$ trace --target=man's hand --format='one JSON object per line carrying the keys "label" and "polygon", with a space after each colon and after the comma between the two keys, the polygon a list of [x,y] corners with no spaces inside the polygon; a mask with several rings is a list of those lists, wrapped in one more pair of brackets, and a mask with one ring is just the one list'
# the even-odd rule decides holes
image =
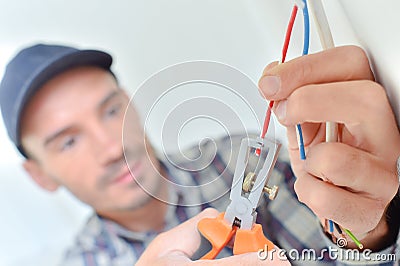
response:
{"label": "man's hand", "polygon": [[233,256],[221,259],[211,260],[201,260],[193,261],[189,258],[196,252],[200,245],[200,235],[197,230],[197,224],[201,219],[209,217],[216,217],[219,213],[214,209],[207,209],[196,216],[171,230],[161,234],[155,238],[142,255],[136,265],[140,266],[145,265],[172,265],[176,266],[185,265],[291,265],[288,261],[278,259],[278,252],[274,253],[275,259],[271,261],[270,258],[263,260],[259,259],[257,252]]}
{"label": "man's hand", "polygon": [[[388,230],[384,214],[386,208],[397,192],[399,184],[396,172],[396,160],[400,153],[400,135],[384,89],[374,79],[367,57],[362,49],[354,46],[347,46],[332,49],[315,54],[301,57],[280,65],[273,63],[267,66],[259,83],[260,90],[266,99],[275,101],[274,112],[281,124],[287,127],[288,142],[292,167],[297,177],[295,188],[299,200],[309,206],[320,219],[331,219],[359,236],[365,237],[363,243],[366,248],[381,249]],[[327,121],[339,123],[339,143],[325,143],[325,125]],[[299,122],[302,126],[307,160],[300,160],[295,128]]]}

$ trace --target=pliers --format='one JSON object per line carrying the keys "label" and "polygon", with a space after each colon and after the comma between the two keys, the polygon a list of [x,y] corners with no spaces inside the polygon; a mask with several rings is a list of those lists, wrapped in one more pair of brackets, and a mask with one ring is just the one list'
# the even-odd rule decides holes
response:
{"label": "pliers", "polygon": [[[270,139],[257,137],[258,138],[246,138],[242,139],[230,193],[230,203],[224,212],[220,213],[216,218],[205,218],[200,220],[197,227],[202,236],[202,243],[200,249],[192,258],[209,259],[214,259],[227,244],[232,240],[233,242],[233,254],[240,254],[257,251],[266,248],[271,251],[274,247],[274,244],[264,236],[261,225],[255,223],[257,215],[256,208],[260,203],[263,192],[267,192],[270,199],[274,199],[278,191],[278,187],[274,186],[271,188],[267,186],[273,168],[276,162],[281,144]],[[246,169],[252,156],[258,157],[255,169],[246,173]]]}

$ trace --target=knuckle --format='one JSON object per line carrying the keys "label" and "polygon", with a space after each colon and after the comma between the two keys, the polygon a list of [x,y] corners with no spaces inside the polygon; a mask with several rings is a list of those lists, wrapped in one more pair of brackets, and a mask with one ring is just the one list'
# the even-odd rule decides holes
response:
{"label": "knuckle", "polygon": [[376,115],[382,116],[382,112],[386,113],[389,105],[386,93],[383,87],[377,83],[369,80],[363,80],[359,82],[359,86],[362,90],[358,98],[362,101],[360,106],[364,106],[367,110],[368,108],[370,114],[372,109]]}
{"label": "knuckle", "polygon": [[399,182],[396,174],[392,173],[390,178],[386,178],[385,183],[385,189],[384,187],[383,192],[380,196],[377,203],[379,203],[379,200],[384,206],[385,209],[386,207],[395,197],[398,191],[399,186]]}
{"label": "knuckle", "polygon": [[385,210],[387,206],[390,201],[389,199],[383,200],[385,199],[379,199],[381,200],[376,200],[375,203],[375,209],[379,211],[383,212],[383,210]]}
{"label": "knuckle", "polygon": [[361,47],[353,45],[344,46],[345,58],[351,62],[347,62],[351,65],[354,66],[353,71],[353,73],[349,73],[349,77],[353,78],[358,76],[358,77],[362,78],[373,79],[373,75],[371,71],[368,57],[366,53]]}
{"label": "knuckle", "polygon": [[363,63],[367,62],[368,64],[368,58],[366,53],[361,47],[354,45],[349,45],[344,47],[346,49],[346,53],[348,56],[348,58],[351,58],[358,62],[362,62]]}

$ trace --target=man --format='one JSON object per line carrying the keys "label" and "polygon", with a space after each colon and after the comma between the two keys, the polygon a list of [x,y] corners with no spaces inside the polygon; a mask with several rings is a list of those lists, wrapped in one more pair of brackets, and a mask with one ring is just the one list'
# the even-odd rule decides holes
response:
{"label": "man", "polygon": [[[54,191],[60,186],[64,186],[83,202],[93,207],[96,213],[90,220],[77,239],[77,243],[67,254],[64,263],[68,265],[131,265],[135,262],[152,239],[160,232],[174,227],[209,206],[208,201],[223,196],[223,200],[214,200],[213,206],[222,208],[226,207],[228,187],[233,175],[228,174],[212,183],[219,189],[202,193],[197,189],[178,191],[171,191],[164,180],[167,179],[183,185],[195,185],[191,173],[182,171],[157,159],[151,147],[146,141],[137,113],[132,107],[125,113],[130,99],[120,87],[110,68],[113,59],[108,54],[98,51],[82,51],[69,47],[53,45],[36,45],[22,50],[8,65],[1,86],[1,104],[3,117],[11,139],[26,158],[23,166],[36,183],[47,190]],[[198,182],[207,183],[207,180],[214,179],[220,174],[214,166],[203,170]],[[123,122],[125,132],[124,136],[126,144],[123,148],[122,141]],[[191,207],[184,207],[197,202],[207,202]],[[213,143],[207,143],[208,151]],[[222,157],[218,162],[223,166]],[[165,204],[172,201],[175,205]],[[228,152],[224,156],[231,157]]]}
{"label": "man", "polygon": [[[200,217],[215,216],[213,210],[207,210],[186,223],[163,234],[150,243],[159,233],[172,228],[210,206],[223,210],[228,202],[224,189],[228,188],[235,160],[228,160],[230,148],[226,139],[219,142],[217,155],[206,171],[185,172],[175,168],[156,156],[146,141],[134,108],[129,108],[124,119],[124,112],[130,98],[118,87],[118,83],[110,68],[112,60],[108,54],[98,51],[84,51],[62,46],[38,45],[22,50],[9,64],[0,87],[2,114],[11,139],[26,158],[24,168],[40,186],[50,191],[63,185],[82,201],[93,207],[96,212],[79,236],[75,247],[68,252],[64,263],[71,265],[131,265],[144,253],[139,262],[145,265],[179,263],[191,263],[189,259],[199,245],[199,238],[194,226]],[[371,93],[363,96],[367,104],[372,94],[380,111],[380,121],[372,120],[383,129],[383,139],[392,145],[390,150],[369,131],[363,131],[375,116],[368,114],[367,119],[359,121],[360,115],[348,121],[343,118],[345,113],[365,113],[365,109],[354,112],[353,98],[343,102],[346,111],[336,117],[334,108],[329,109],[331,117],[312,117],[317,106],[313,101],[302,107],[294,105],[309,99],[320,99],[301,95],[307,84],[328,84],[328,88],[337,86],[336,82],[344,80],[372,79],[367,59],[360,48],[345,47],[288,62],[282,66],[268,66],[264,76],[280,77],[260,81],[260,86],[267,98],[276,100],[276,113],[281,122],[288,126],[289,146],[293,168],[297,174],[296,191],[300,198],[321,220],[332,219],[354,231],[361,239],[366,248],[385,253],[393,252],[392,248],[399,229],[384,217],[393,211],[387,207],[397,192],[398,184],[394,163],[399,154],[400,138],[386,96],[376,90],[376,83],[370,82]],[[293,188],[295,177],[286,163],[278,161],[274,178],[280,183],[281,191],[276,201],[261,206],[259,218],[270,239],[285,250],[311,248],[320,251],[335,244],[327,239],[311,211],[297,201]],[[308,121],[312,122],[335,121],[344,122],[342,133],[347,150],[326,150],[322,140],[323,131],[318,124],[304,124],[308,158],[305,163],[296,159],[292,124]],[[226,171],[217,181],[216,190],[172,191],[163,180],[170,180],[187,185],[197,185],[218,176]],[[350,55],[360,55],[348,65],[354,70],[349,77],[347,69],[335,72],[332,65],[322,64],[321,58],[332,58],[339,62]],[[256,253],[222,259],[211,263],[239,264],[270,263],[258,259]],[[348,161],[353,155],[372,162],[369,172],[364,172],[366,163],[358,165],[359,160]],[[318,71],[303,77],[304,69],[311,66]],[[129,138],[123,148],[121,139],[124,120],[125,136]],[[187,207],[194,200],[205,204]],[[220,198],[207,205],[207,199],[215,199],[219,193]],[[323,96],[330,100],[331,89]],[[337,154],[345,154],[342,161],[337,159]],[[187,168],[196,170],[196,165],[187,164]],[[350,162],[350,167],[334,168]],[[308,96],[319,93],[309,89]],[[288,73],[298,73],[289,80]],[[386,182],[376,178],[378,173]],[[305,114],[293,118],[291,114]],[[239,145],[236,139],[231,147]],[[163,202],[172,202],[177,205],[168,205]],[[311,260],[308,265],[319,263]],[[300,94],[301,100],[293,97]],[[324,257],[327,262],[336,263]]]}

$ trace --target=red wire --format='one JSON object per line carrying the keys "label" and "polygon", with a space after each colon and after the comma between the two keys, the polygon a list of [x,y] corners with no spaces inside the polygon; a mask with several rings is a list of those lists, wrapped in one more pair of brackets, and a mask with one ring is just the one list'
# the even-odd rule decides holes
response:
{"label": "red wire", "polygon": [[[297,5],[294,5],[286,32],[284,44],[282,51],[282,56],[281,63],[285,62],[286,57],[290,41],[292,31],[297,13],[298,9]],[[261,135],[261,138],[264,138],[268,130],[270,121],[271,114],[271,110],[274,104],[274,101],[270,101],[269,105],[267,109],[265,118],[263,128]],[[260,152],[257,148],[256,152],[259,156]]]}
{"label": "red wire", "polygon": [[292,31],[297,13],[298,9],[297,5],[295,5],[292,10],[292,11],[288,26],[286,33],[285,40],[282,52],[282,58],[281,63],[285,62],[286,56],[287,53],[290,40]]}
{"label": "red wire", "polygon": [[[263,130],[261,134],[261,138],[264,138],[268,129],[270,121],[271,115],[271,110],[273,106],[274,102],[275,101],[270,101],[269,105],[267,109],[265,118],[263,128]],[[256,155],[259,156],[261,152],[261,148],[260,150],[259,148],[255,150]]]}
{"label": "red wire", "polygon": [[272,106],[273,108],[274,101],[270,101],[269,105],[267,109],[265,118],[263,128],[263,130],[261,134],[261,138],[264,138],[268,130],[269,125],[270,121],[271,113]]}

